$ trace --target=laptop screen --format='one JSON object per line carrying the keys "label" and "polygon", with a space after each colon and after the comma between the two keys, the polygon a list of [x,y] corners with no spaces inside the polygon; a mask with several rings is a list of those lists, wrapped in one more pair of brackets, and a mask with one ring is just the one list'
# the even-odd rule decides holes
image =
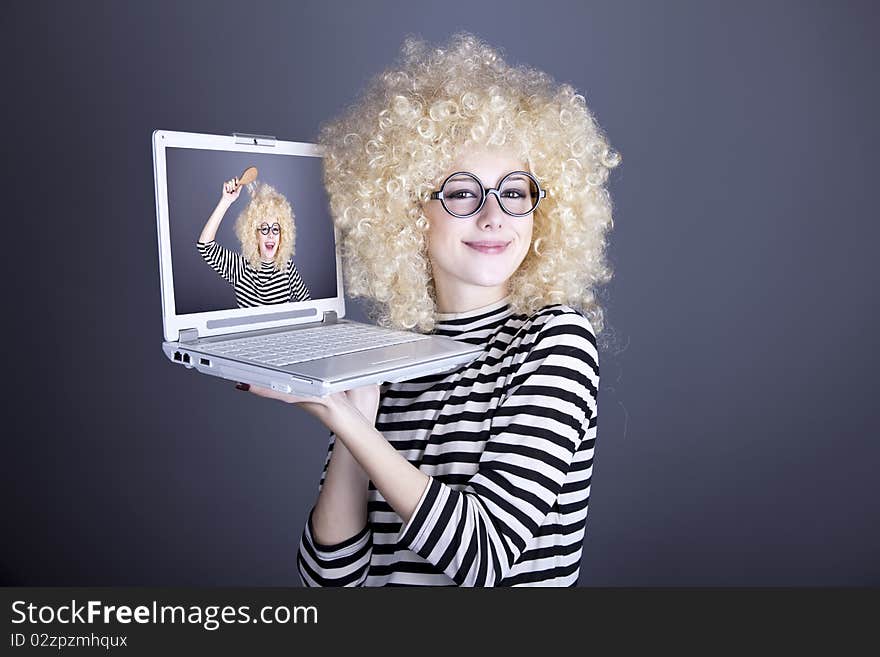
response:
{"label": "laptop screen", "polygon": [[[168,213],[174,301],[178,315],[330,299],[337,296],[337,277],[334,232],[322,179],[322,158],[313,156],[256,152],[242,152],[168,146],[165,150]],[[213,239],[200,243],[200,238],[224,193],[224,183],[240,175],[251,166],[257,169],[256,181],[250,187],[242,187],[236,199],[226,208]]]}

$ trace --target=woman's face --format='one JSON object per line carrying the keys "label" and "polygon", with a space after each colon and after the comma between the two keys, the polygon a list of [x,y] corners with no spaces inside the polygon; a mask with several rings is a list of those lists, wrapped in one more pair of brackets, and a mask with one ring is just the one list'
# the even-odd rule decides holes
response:
{"label": "woman's face", "polygon": [[[264,222],[258,229],[258,237],[261,261],[268,262],[273,261],[278,251],[282,237],[280,230],[280,224],[277,222]],[[268,234],[263,234],[268,228]]]}
{"label": "woman's face", "polygon": [[[529,250],[533,226],[533,213],[523,217],[510,216],[500,209],[497,197],[489,195],[479,213],[467,218],[457,218],[447,213],[439,199],[428,201],[423,207],[429,222],[428,237],[428,255],[431,261],[439,312],[460,312],[491,303],[504,297],[508,292],[507,282],[520,265]],[[464,171],[474,174],[486,189],[496,188],[503,177],[510,172],[521,170],[528,171],[527,164],[507,150],[493,149],[471,152],[458,158],[440,180],[455,172]]]}

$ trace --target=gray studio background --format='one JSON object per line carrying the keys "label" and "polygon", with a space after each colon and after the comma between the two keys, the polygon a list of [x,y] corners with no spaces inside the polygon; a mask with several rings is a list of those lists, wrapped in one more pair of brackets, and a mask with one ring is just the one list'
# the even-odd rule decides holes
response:
{"label": "gray studio background", "polygon": [[[265,153],[254,154],[186,148],[166,148],[169,220],[176,313],[183,314],[237,308],[234,289],[208,265],[198,252],[196,244],[203,227],[219,201],[224,181],[239,175],[249,166],[257,166],[259,175],[257,182],[271,185],[291,203],[296,230],[294,263],[313,299],[336,297],[337,287],[333,227],[323,183],[320,158],[284,156]],[[235,253],[241,253],[240,243],[235,233],[235,223],[251,198],[244,188],[238,198],[228,209],[217,231],[216,242]]]}
{"label": "gray studio background", "polygon": [[[438,42],[467,27],[505,51],[508,61],[539,67],[581,90],[624,161],[609,179],[616,212],[609,254],[617,274],[605,293],[610,346],[602,352],[598,437],[580,584],[586,586],[880,585],[880,499],[876,475],[880,452],[876,403],[878,123],[877,10],[871,2],[529,2],[472,2],[464,12],[435,2],[252,2],[242,11],[238,2],[18,3],[7,11],[4,129],[6,148],[6,352],[11,360],[6,383],[0,563],[2,583],[30,585],[299,585],[294,556],[324,460],[328,432],[306,412],[236,391],[232,384],[175,368],[163,357],[150,138],[154,128],[214,133],[249,132],[307,141],[357,97],[367,80],[391,63],[409,32]],[[363,319],[363,305],[350,303],[350,316]]]}

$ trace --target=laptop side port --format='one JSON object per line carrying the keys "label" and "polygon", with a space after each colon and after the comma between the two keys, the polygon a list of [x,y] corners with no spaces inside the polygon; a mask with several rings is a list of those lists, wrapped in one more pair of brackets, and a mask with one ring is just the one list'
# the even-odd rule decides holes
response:
{"label": "laptop side port", "polygon": [[191,356],[187,353],[184,353],[182,357],[182,359],[184,363],[189,364],[191,360],[190,357]]}
{"label": "laptop side port", "polygon": [[199,361],[201,365],[210,367],[211,363],[209,359],[203,357],[199,359]]}
{"label": "laptop side port", "polygon": [[177,351],[175,351],[173,356],[173,360],[177,362],[181,362],[182,360],[182,356],[181,352]]}

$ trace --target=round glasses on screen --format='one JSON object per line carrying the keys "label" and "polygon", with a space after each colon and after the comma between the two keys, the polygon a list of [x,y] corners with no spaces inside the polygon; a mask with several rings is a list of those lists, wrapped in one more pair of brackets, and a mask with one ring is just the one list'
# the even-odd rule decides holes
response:
{"label": "round glasses on screen", "polygon": [[432,193],[430,198],[440,200],[445,210],[454,217],[464,218],[472,216],[481,211],[489,195],[495,195],[502,209],[506,214],[516,217],[527,216],[536,209],[541,198],[545,197],[546,193],[530,173],[523,171],[515,171],[504,176],[497,188],[486,189],[475,175],[468,172],[457,172],[450,175],[443,183],[440,190]]}
{"label": "round glasses on screen", "polygon": [[281,228],[278,223],[274,223],[270,226],[265,222],[261,224],[258,230],[262,235],[267,235],[271,232],[272,234],[277,236],[281,232]]}

